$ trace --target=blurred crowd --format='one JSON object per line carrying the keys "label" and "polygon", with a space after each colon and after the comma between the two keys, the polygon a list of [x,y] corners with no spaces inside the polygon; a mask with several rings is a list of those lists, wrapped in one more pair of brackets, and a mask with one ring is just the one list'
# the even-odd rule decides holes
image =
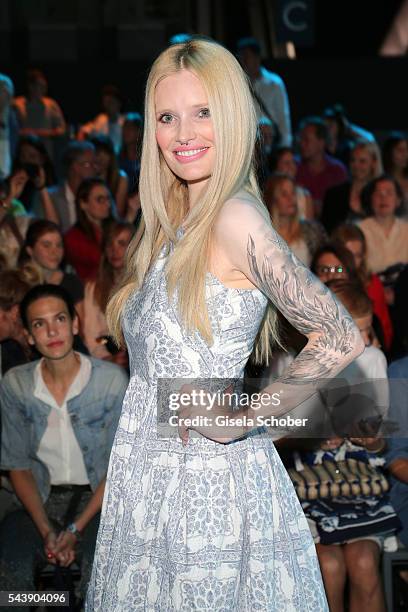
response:
{"label": "blurred crowd", "polygon": [[[33,515],[22,491],[27,490],[10,475],[29,466],[23,457],[35,454],[50,475],[58,472],[56,449],[14,434],[17,426],[34,427],[24,405],[15,420],[11,415],[15,402],[24,403],[25,389],[31,389],[37,402],[54,403],[40,395],[28,374],[31,364],[51,358],[32,326],[37,303],[57,304],[69,319],[69,359],[80,354],[95,367],[98,359],[108,368],[103,376],[124,380],[128,371],[127,353],[111,343],[105,317],[107,302],[124,269],[126,250],[142,219],[138,186],[143,130],[141,108],[124,113],[122,92],[109,83],[102,89],[100,113],[76,130],[68,130],[64,115],[64,101],[49,98],[47,77],[38,69],[28,71],[25,93],[16,97],[11,76],[0,74],[0,377],[8,399],[2,402],[2,499],[11,499],[16,492],[25,513]],[[391,382],[379,412],[379,422],[390,418],[400,423],[408,411],[408,197],[408,135],[396,130],[381,138],[352,122],[340,103],[303,118],[295,130],[292,126],[289,98],[282,78],[262,65],[260,46],[254,38],[240,39],[235,53],[251,80],[258,117],[257,176],[274,226],[302,263],[311,269],[344,303],[361,331],[367,349],[342,376],[351,383],[358,380]],[[277,444],[314,533],[331,612],[341,612],[345,605],[346,583],[350,609],[385,611],[379,559],[382,552],[408,543],[408,440],[401,435],[385,438],[379,425],[363,432],[357,431],[316,439]],[[22,588],[2,568],[2,562],[10,565],[9,534],[17,532],[17,523],[9,523],[18,511],[5,503],[0,526],[0,589]],[[282,320],[288,351],[276,353],[273,363],[261,373],[265,380],[277,376],[302,346],[302,338]],[[95,492],[103,480],[88,477],[93,462],[85,460],[82,479],[67,482]],[[408,572],[400,572],[400,598],[408,607]],[[5,439],[23,447],[17,461]],[[111,400],[110,409],[118,415],[121,401]],[[78,452],[85,457],[89,444],[82,441]],[[78,541],[57,550],[71,553]],[[66,480],[60,476],[50,483],[57,488]],[[112,439],[106,437],[104,452],[108,456]],[[116,399],[123,397],[124,385],[118,385]],[[31,573],[25,588],[34,590]],[[76,364],[87,381],[83,362]],[[88,382],[81,385],[80,396],[85,392]],[[89,538],[96,537],[94,524]],[[14,390],[24,382],[23,392]],[[93,518],[101,508],[95,505]]]}

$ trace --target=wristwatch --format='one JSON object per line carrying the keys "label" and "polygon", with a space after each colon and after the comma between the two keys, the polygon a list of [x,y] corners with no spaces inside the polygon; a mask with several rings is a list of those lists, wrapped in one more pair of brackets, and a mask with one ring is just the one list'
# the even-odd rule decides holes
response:
{"label": "wristwatch", "polygon": [[81,539],[81,534],[76,525],[74,524],[76,523],[70,523],[70,524],[66,526],[65,531],[69,532],[75,535],[78,541]]}

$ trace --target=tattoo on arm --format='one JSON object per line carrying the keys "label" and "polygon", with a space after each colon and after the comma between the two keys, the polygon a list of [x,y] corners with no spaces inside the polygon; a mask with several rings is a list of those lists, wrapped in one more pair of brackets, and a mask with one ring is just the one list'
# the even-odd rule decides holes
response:
{"label": "tattoo on arm", "polygon": [[291,384],[304,384],[308,381],[313,382],[333,376],[355,357],[356,343],[356,327],[351,317],[326,286],[321,283],[293,254],[279,235],[271,230],[264,236],[271,248],[263,249],[258,263],[255,240],[249,235],[247,251],[249,266],[257,286],[276,306],[292,325],[303,334],[309,336],[309,342],[285,372],[281,382]]}

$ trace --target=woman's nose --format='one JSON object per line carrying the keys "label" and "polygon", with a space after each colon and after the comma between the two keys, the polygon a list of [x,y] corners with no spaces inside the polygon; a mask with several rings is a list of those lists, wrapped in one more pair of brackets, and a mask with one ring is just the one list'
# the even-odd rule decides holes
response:
{"label": "woman's nose", "polygon": [[182,119],[180,121],[176,140],[181,144],[187,144],[196,137],[195,131],[191,119]]}

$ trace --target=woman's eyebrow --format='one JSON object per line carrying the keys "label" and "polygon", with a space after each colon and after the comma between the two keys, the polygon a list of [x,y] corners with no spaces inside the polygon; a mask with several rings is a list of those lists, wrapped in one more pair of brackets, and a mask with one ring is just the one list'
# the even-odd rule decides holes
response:
{"label": "woman's eyebrow", "polygon": [[[156,114],[157,114],[168,112],[170,113],[177,112],[169,108],[164,108],[166,109],[158,109],[156,110]],[[191,108],[199,108],[208,106],[208,102],[204,102],[192,105],[191,104]]]}

